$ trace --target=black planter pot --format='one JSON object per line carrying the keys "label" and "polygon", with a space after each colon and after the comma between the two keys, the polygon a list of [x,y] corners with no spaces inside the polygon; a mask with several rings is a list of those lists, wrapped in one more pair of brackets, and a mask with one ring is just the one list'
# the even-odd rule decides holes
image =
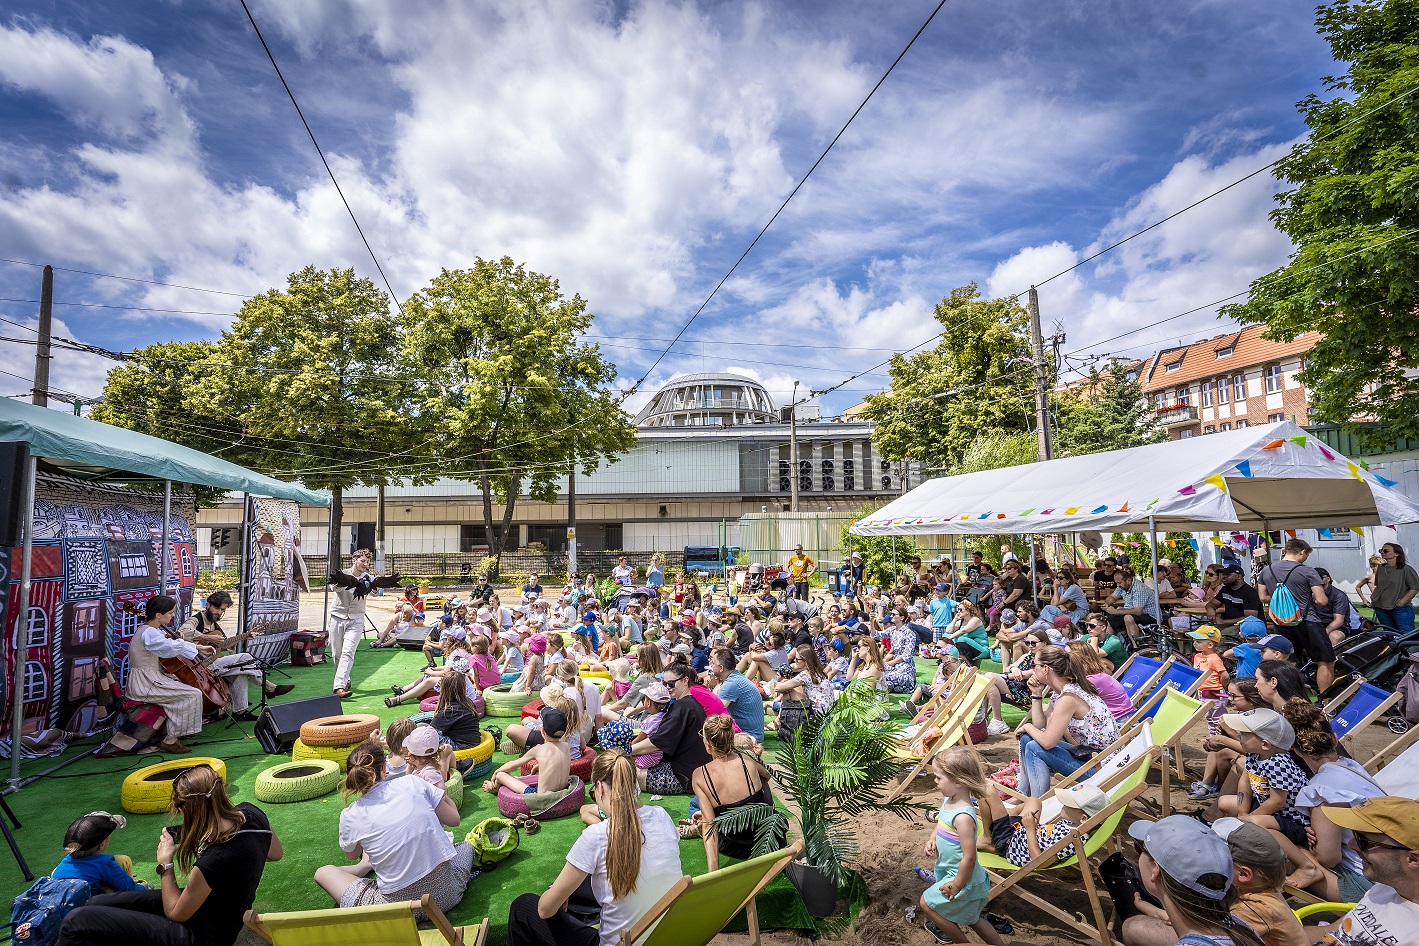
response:
{"label": "black planter pot", "polygon": [[804,863],[792,862],[785,868],[785,874],[798,891],[809,914],[820,919],[829,916],[835,911],[838,892],[836,886],[821,869]]}

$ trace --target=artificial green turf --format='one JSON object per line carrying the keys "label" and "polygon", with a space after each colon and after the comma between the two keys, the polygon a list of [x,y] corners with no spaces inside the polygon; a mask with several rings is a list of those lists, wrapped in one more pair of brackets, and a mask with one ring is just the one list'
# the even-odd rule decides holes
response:
{"label": "artificial green turf", "polygon": [[[61,842],[69,823],[94,809],[121,813],[120,787],[125,774],[168,757],[153,755],[107,759],[87,758],[29,785],[6,799],[24,826],[15,833],[33,873],[49,873],[63,856]],[[334,904],[312,879],[315,869],[327,863],[348,864],[338,845],[338,818],[343,804],[337,792],[318,799],[289,805],[262,804],[286,852],[281,861],[267,864],[254,906],[259,912],[326,908]],[[501,944],[510,902],[522,893],[544,891],[564,865],[564,856],[584,827],[577,817],[545,822],[536,836],[523,835],[520,850],[491,871],[476,877],[450,918],[457,924],[474,924],[489,916],[492,944]],[[412,703],[391,710],[382,703],[392,684],[407,684],[416,679],[423,660],[421,653],[398,650],[372,650],[365,646],[357,654],[353,675],[356,698],[344,702],[345,712],[377,714],[384,724],[418,710]],[[187,741],[197,755],[215,755],[225,760],[232,799],[255,802],[254,785],[257,773],[290,757],[266,755],[245,725],[246,737],[215,722]],[[153,882],[158,831],[171,822],[169,815],[128,815],[128,827],[112,836],[109,852],[131,855],[138,877]],[[802,926],[803,917],[790,887],[782,878],[760,896],[761,926]],[[282,702],[330,694],[333,666],[327,663],[314,667],[284,667],[290,678],[274,677],[297,687]],[[498,815],[495,796],[482,793],[480,785],[468,785],[456,835],[459,841],[482,819]],[[28,886],[8,851],[0,851],[0,895],[10,900]],[[687,874],[698,875],[707,870],[703,844],[697,840],[681,844],[682,867]],[[670,796],[656,801],[677,821],[688,816],[689,796]],[[55,764],[55,759],[25,761],[21,775],[29,775]],[[919,676],[928,683],[935,664],[918,660]],[[67,751],[65,758],[94,747],[92,738]],[[517,719],[489,718],[483,724],[503,728]],[[499,752],[494,755],[495,766],[511,758]]]}

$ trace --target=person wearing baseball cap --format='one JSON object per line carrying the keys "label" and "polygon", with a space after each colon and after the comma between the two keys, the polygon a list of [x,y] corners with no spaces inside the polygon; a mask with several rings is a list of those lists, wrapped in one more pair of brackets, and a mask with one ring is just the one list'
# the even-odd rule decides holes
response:
{"label": "person wearing baseball cap", "polygon": [[1286,902],[1283,892],[1288,870],[1288,858],[1280,843],[1270,832],[1258,825],[1233,818],[1222,818],[1213,823],[1213,832],[1226,841],[1233,860],[1233,887],[1237,897],[1231,911],[1260,936],[1267,946],[1308,946],[1309,942],[1300,923]]}
{"label": "person wearing baseball cap", "polygon": [[1288,661],[1294,652],[1294,646],[1289,639],[1279,634],[1270,634],[1261,638],[1258,642],[1261,660],[1277,660]]}
{"label": "person wearing baseball cap", "polygon": [[1267,635],[1264,621],[1256,617],[1246,617],[1240,622],[1238,629],[1243,642],[1223,652],[1222,657],[1236,660],[1236,678],[1255,677],[1258,666],[1263,658],[1260,640]]}
{"label": "person wearing baseball cap", "polygon": [[1364,877],[1374,883],[1353,910],[1332,926],[1333,934],[1325,942],[1352,945],[1413,943],[1419,929],[1419,801],[1397,796],[1379,796],[1356,803],[1349,807],[1325,806],[1321,810],[1335,825],[1351,830],[1362,861]]}
{"label": "person wearing baseball cap", "polygon": [[1270,830],[1277,830],[1301,850],[1307,849],[1308,815],[1295,805],[1297,793],[1309,782],[1310,776],[1297,763],[1289,752],[1295,741],[1295,731],[1285,717],[1270,708],[1258,708],[1241,713],[1228,713],[1221,717],[1222,724],[1236,734],[1244,755],[1245,778],[1239,780],[1237,794],[1219,796],[1209,811],[1215,816],[1217,812],[1255,823]]}
{"label": "person wearing baseball cap", "polygon": [[[996,852],[1017,866],[1023,867],[1041,855],[1042,851],[1068,838],[1077,826],[1106,809],[1110,803],[1109,796],[1095,785],[1084,783],[1071,787],[1058,789],[1054,796],[1063,806],[1061,812],[1049,822],[1039,823],[1041,800],[1036,798],[1026,798],[1013,810],[993,792],[983,797],[981,816],[986,819],[991,839]],[[1055,853],[1056,860],[1062,861],[1074,856],[1074,847],[1071,842]]]}
{"label": "person wearing baseball cap", "polygon": [[[1207,713],[1208,737],[1215,737],[1218,733],[1219,722],[1226,709],[1226,687],[1229,681],[1229,674],[1217,648],[1221,640],[1221,632],[1215,625],[1202,625],[1186,635],[1193,641],[1194,651],[1192,663],[1195,670],[1201,671],[1203,675],[1198,685],[1197,697],[1210,703]],[[1197,788],[1202,783],[1195,783],[1193,789]]]}
{"label": "person wearing baseball cap", "polygon": [[802,544],[796,544],[793,555],[789,557],[786,564],[790,583],[790,589],[796,599],[807,601],[809,597],[809,579],[818,569],[818,565],[815,559],[805,553]]}
{"label": "person wearing baseball cap", "polygon": [[1234,863],[1228,844],[1207,825],[1186,815],[1174,815],[1155,822],[1135,821],[1127,831],[1135,842],[1140,878],[1148,894],[1162,905],[1161,909],[1151,906],[1140,895],[1121,909],[1138,911],[1123,920],[1123,940],[1128,944],[1180,943],[1189,946],[1264,946],[1262,939],[1230,912],[1237,896],[1233,886]]}
{"label": "person wearing baseball cap", "polygon": [[1222,580],[1216,596],[1207,602],[1206,606],[1208,623],[1223,628],[1237,624],[1246,617],[1261,617],[1262,607],[1260,596],[1256,589],[1245,581],[1241,565],[1233,560],[1222,565],[1220,576]]}

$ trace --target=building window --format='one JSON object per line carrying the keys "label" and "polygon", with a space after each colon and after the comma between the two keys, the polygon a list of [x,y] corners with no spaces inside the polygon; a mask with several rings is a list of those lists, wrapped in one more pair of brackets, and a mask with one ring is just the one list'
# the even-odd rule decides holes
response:
{"label": "building window", "polygon": [[1224,422],[1220,424],[1220,431],[1230,431],[1232,428],[1232,424],[1229,422]]}
{"label": "building window", "polygon": [[1200,386],[1200,405],[1203,407],[1211,407],[1213,403],[1213,385],[1211,381],[1204,381]]}
{"label": "building window", "polygon": [[48,615],[42,607],[29,607],[28,612],[25,647],[43,647],[48,645]]}
{"label": "building window", "polygon": [[1283,387],[1283,378],[1281,366],[1277,364],[1266,367],[1264,372],[1265,390],[1268,393],[1276,393],[1281,391]]}
{"label": "building window", "polygon": [[132,578],[147,577],[149,573],[147,557],[143,554],[123,553],[118,556],[119,574],[121,578]]}
{"label": "building window", "polygon": [[1218,405],[1223,405],[1228,403],[1230,399],[1230,384],[1228,378],[1222,378],[1217,380],[1216,389],[1216,397]]}
{"label": "building window", "polygon": [[44,665],[37,661],[28,661],[25,663],[22,690],[22,698],[24,702],[43,701],[47,695],[47,675]]}
{"label": "building window", "polygon": [[1238,374],[1233,379],[1233,400],[1239,402],[1246,400],[1246,380],[1244,374]]}
{"label": "building window", "polygon": [[1243,419],[1236,421],[1236,429],[1243,429],[1249,427],[1249,421]]}
{"label": "building window", "polygon": [[1216,428],[1212,425],[1208,425],[1204,427],[1203,434],[1212,434],[1216,432]]}
{"label": "building window", "polygon": [[1235,347],[1235,341],[1225,347],[1216,349],[1215,354],[1216,359],[1220,359],[1228,357],[1234,353]]}
{"label": "building window", "polygon": [[1272,423],[1284,421],[1286,418],[1284,412],[1276,412],[1268,415],[1268,422]]}
{"label": "building window", "polygon": [[1165,364],[1165,373],[1170,373],[1179,370],[1182,365],[1182,360],[1181,358],[1174,362]]}
{"label": "building window", "polygon": [[843,460],[843,488],[850,491],[855,489],[855,464],[853,459],[848,458]]}
{"label": "building window", "polygon": [[1176,403],[1185,406],[1190,406],[1191,390],[1189,386],[1181,386],[1176,389]]}
{"label": "building window", "polygon": [[823,491],[835,491],[834,461],[829,459],[821,460],[821,487]]}
{"label": "building window", "polygon": [[1195,431],[1193,429],[1189,428],[1181,431],[1180,438],[1183,439],[1191,439],[1195,435]]}

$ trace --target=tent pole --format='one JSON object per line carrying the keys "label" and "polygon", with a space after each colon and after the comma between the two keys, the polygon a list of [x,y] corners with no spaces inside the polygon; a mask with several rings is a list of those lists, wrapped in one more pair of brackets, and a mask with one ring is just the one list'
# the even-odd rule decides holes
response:
{"label": "tent pole", "polygon": [[31,588],[33,531],[33,516],[37,462],[32,454],[28,461],[21,502],[23,532],[19,597],[17,602],[15,628],[12,640],[14,663],[11,685],[10,765],[9,792],[17,791],[20,786],[20,742],[23,726],[23,691],[25,663],[25,643]]}
{"label": "tent pole", "polygon": [[1033,548],[1036,534],[1031,532],[1028,536],[1028,554],[1031,561],[1030,570],[1032,587],[1031,600],[1032,605],[1038,608],[1038,596],[1040,592],[1039,580],[1037,571],[1037,567],[1035,563],[1036,559]]}
{"label": "tent pole", "polygon": [[[1153,588],[1156,601],[1159,587],[1157,545],[1155,515],[1149,514],[1149,541],[1152,574],[1153,578]],[[1158,619],[1161,625],[1161,605],[1158,605]]]}
{"label": "tent pole", "polygon": [[250,574],[248,563],[250,539],[250,494],[242,493],[242,520],[240,530],[241,549],[238,564],[238,598],[237,636],[247,633],[249,619],[249,591],[247,584]]}
{"label": "tent pole", "polygon": [[[171,511],[172,485],[170,480],[164,480],[163,522],[162,527],[161,556],[161,565],[160,572],[162,589],[161,594],[168,595],[171,577],[170,564],[170,533]],[[178,624],[183,622],[179,604]]]}

